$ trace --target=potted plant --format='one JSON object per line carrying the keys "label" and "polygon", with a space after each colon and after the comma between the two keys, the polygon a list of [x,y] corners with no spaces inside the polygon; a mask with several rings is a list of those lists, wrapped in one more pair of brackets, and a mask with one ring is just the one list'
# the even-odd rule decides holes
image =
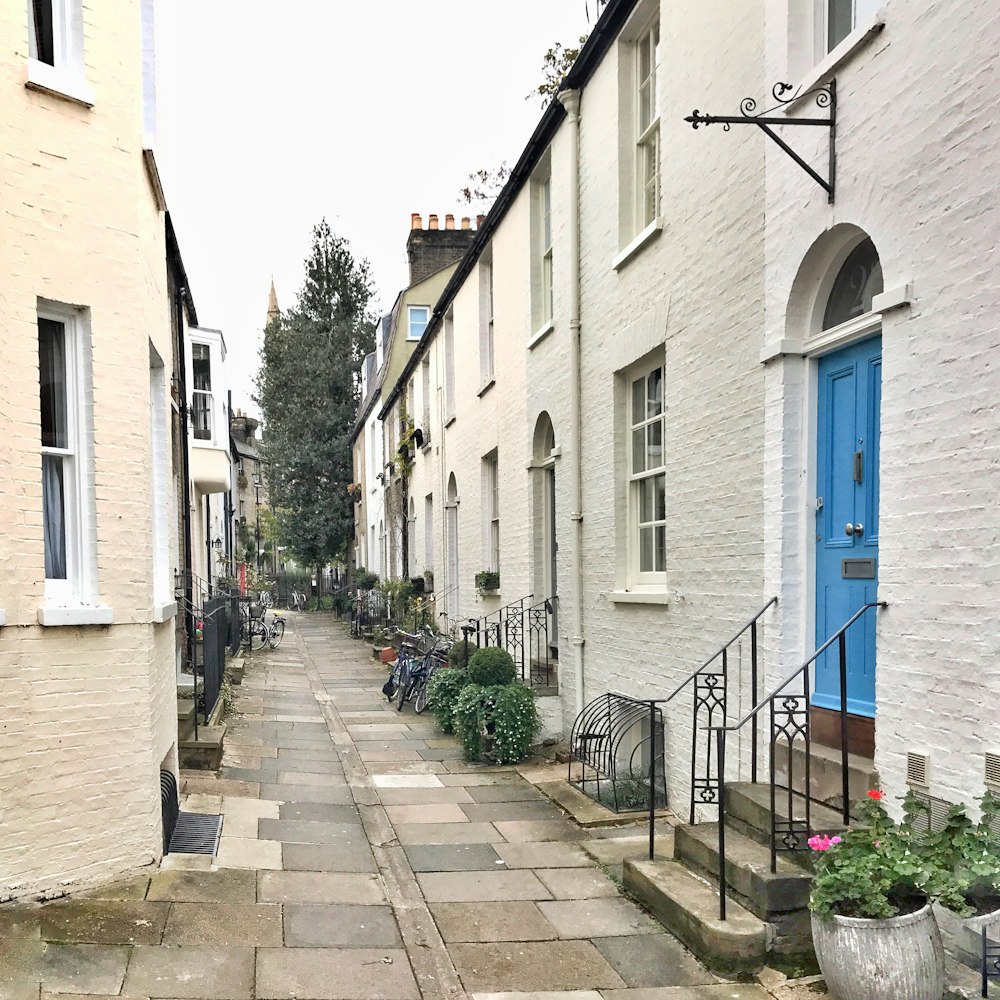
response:
{"label": "potted plant", "polygon": [[945,986],[944,950],[940,931],[929,900],[937,885],[934,859],[913,829],[912,814],[897,825],[885,811],[882,791],[870,790],[866,801],[855,809],[859,820],[840,836],[813,836],[808,843],[813,852],[815,876],[810,897],[814,949],[829,992],[840,1000],[940,1000]]}
{"label": "potted plant", "polygon": [[475,574],[475,585],[480,595],[493,594],[500,589],[500,576],[498,571],[492,570],[481,570]]}
{"label": "potted plant", "polygon": [[[927,834],[926,843],[934,858],[938,873],[935,913],[943,934],[946,950],[959,961],[976,966],[981,962],[982,933],[985,928],[991,938],[1000,937],[1000,837],[994,828],[1000,812],[1000,799],[988,790],[980,801],[980,818],[977,824],[970,819],[965,804],[952,806],[947,813],[942,830]],[[908,811],[915,815],[929,811],[927,804],[911,794],[907,799]]]}

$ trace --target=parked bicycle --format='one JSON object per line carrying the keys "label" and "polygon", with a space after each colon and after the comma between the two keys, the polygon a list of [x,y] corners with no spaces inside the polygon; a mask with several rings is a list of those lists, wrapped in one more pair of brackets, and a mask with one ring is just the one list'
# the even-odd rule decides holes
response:
{"label": "parked bicycle", "polygon": [[283,637],[286,625],[282,612],[274,611],[271,623],[266,622],[267,609],[261,604],[255,605],[245,605],[245,610],[241,606],[241,643],[248,646],[252,652],[257,651],[268,645],[273,649],[279,645]]}
{"label": "parked bicycle", "polygon": [[292,590],[287,597],[287,606],[288,610],[301,611],[305,611],[307,599],[304,593]]}
{"label": "parked bicycle", "polygon": [[416,714],[422,714],[429,705],[429,680],[438,667],[447,660],[447,649],[450,643],[447,637],[436,636],[425,625],[415,634],[399,633],[403,639],[393,674],[383,689],[389,700],[395,699],[398,711],[402,711],[406,702],[412,700]]}

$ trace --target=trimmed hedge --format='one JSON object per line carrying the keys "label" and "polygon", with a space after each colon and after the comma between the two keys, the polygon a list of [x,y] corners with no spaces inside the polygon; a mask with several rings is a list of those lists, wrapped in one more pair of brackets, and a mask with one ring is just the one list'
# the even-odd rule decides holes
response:
{"label": "trimmed hedge", "polygon": [[496,647],[489,647],[477,651],[470,659],[468,665],[469,679],[471,683],[486,687],[491,687],[510,684],[514,681],[516,673],[514,663],[511,657],[504,649]]}

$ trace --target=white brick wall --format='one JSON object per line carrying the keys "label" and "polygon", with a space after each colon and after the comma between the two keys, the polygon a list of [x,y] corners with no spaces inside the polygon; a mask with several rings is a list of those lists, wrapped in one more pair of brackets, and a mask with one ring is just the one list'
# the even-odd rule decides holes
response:
{"label": "white brick wall", "polygon": [[[156,860],[160,849],[159,764],[175,758],[174,661],[172,625],[153,624],[148,341],[165,360],[171,358],[162,216],[154,203],[141,158],[141,45],[138,1],[84,11],[86,67],[96,104],[91,111],[57,97],[26,90],[27,10],[18,0],[1,0],[0,36],[10,41],[0,62],[0,240],[0,351],[7,374],[0,388],[3,536],[0,545],[0,602],[8,622],[0,631],[0,685],[6,693],[0,721],[0,896],[36,894],[121,873]],[[93,353],[94,484],[99,598],[114,609],[113,626],[42,628],[35,623],[44,588],[38,400],[37,296],[89,308]]]}

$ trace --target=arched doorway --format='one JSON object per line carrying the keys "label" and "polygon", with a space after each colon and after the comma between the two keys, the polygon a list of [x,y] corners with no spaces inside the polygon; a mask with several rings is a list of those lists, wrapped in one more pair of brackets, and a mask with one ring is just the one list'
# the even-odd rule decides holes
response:
{"label": "arched doorway", "polygon": [[[534,501],[535,530],[534,535],[534,601],[538,602],[558,597],[558,549],[556,523],[556,463],[554,430],[549,414],[543,411],[537,418],[533,437]],[[557,601],[552,601],[553,609],[549,642],[551,655],[558,655],[558,636]]]}
{"label": "arched doorway", "polygon": [[445,511],[446,543],[447,553],[446,607],[449,623],[455,622],[460,615],[459,569],[458,490],[455,476],[453,472],[449,477],[446,496]]}
{"label": "arched doorway", "polygon": [[[862,233],[842,248],[821,287],[814,306],[813,329],[834,340],[835,348],[816,357],[815,458],[816,517],[814,558],[815,574],[815,639],[817,649],[865,604],[877,600],[878,576],[880,425],[882,370],[881,318],[872,310],[872,298],[883,291],[881,262],[872,240]],[[850,749],[870,757],[874,752],[875,683],[876,655],[875,615],[869,614],[847,633],[847,701]],[[836,645],[817,661],[813,699],[813,727],[816,740],[839,745],[840,675]],[[835,335],[839,329],[850,335],[838,340]]]}

